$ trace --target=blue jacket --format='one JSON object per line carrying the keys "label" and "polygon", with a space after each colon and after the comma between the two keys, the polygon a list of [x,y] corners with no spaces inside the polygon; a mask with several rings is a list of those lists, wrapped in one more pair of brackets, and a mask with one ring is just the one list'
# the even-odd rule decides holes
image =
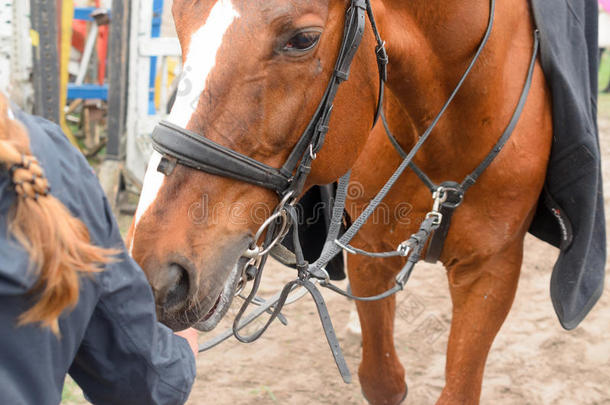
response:
{"label": "blue jacket", "polygon": [[171,330],[157,322],[152,292],[143,272],[127,254],[115,220],[102,190],[92,170],[80,153],[69,144],[59,127],[45,120],[14,110],[15,116],[28,128],[32,151],[42,164],[52,188],[52,194],[64,203],[73,214],[85,223],[95,245],[121,249],[120,261],[106,266],[104,271],[92,277],[82,277],[79,302],[75,309],[64,313],[59,320],[61,338],[36,325],[16,326],[18,316],[33,305],[28,293],[36,281],[35,275],[28,273],[28,255],[7,231],[7,214],[16,197],[6,172],[0,171],[0,404],[31,404],[35,405],[56,404],[60,403],[65,375],[69,373],[94,404],[184,404],[191,389],[195,374],[194,356],[186,340],[173,334]]}

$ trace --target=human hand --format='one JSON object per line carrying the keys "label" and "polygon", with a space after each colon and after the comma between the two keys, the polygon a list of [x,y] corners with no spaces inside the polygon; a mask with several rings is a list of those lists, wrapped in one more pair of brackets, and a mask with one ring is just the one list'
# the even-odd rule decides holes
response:
{"label": "human hand", "polygon": [[186,339],[190,346],[196,358],[199,350],[198,341],[198,331],[192,328],[190,328],[183,331],[178,332],[174,332],[176,335]]}

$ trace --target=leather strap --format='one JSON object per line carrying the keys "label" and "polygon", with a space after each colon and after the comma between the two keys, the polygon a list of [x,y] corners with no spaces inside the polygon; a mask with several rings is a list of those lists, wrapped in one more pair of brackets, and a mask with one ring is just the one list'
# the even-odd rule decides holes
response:
{"label": "leather strap", "polygon": [[259,162],[216,143],[193,132],[179,127],[167,121],[161,121],[153,131],[152,138],[154,149],[163,155],[174,157],[178,163],[205,172],[224,176],[251,183],[280,192],[288,188],[291,179],[285,176],[277,169]]}
{"label": "leather strap", "polygon": [[442,220],[438,228],[432,234],[425,257],[425,261],[429,263],[436,263],[439,259],[444,247],[444,244],[450,228],[452,217],[455,211],[462,203],[464,196],[464,192],[459,184],[454,182],[443,182],[440,186],[446,194],[446,200],[442,202],[439,211],[442,216]]}
{"label": "leather strap", "polygon": [[534,42],[532,55],[525,83],[520,97],[518,103],[509,123],[498,141],[486,157],[473,172],[464,179],[461,185],[464,192],[474,185],[481,175],[493,161],[501,151],[508,141],[518,123],[527,100],[533,79],[533,75],[537,58],[539,47],[539,32],[536,28],[534,32]]}
{"label": "leather strap", "polygon": [[305,288],[309,292],[313,299],[317,309],[322,326],[334,359],[340,373],[345,383],[351,383],[351,375],[345,360],[339,343],[329,314],[323,297],[320,292],[310,280],[296,280],[295,283]]}
{"label": "leather strap", "polygon": [[[388,138],[402,159],[406,159],[407,154],[401,146],[398,141],[395,137],[390,129],[384,112],[382,110],[381,115],[382,122],[384,126],[386,134]],[[411,160],[409,166],[425,185],[433,192],[438,186],[428,177],[426,173],[422,170]]]}

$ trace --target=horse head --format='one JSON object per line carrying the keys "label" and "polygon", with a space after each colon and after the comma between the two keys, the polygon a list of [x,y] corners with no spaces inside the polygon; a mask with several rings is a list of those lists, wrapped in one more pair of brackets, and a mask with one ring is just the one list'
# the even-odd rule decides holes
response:
{"label": "horse head", "polygon": [[[342,0],[174,0],[173,13],[183,54],[183,70],[176,101],[168,120],[171,124],[274,168],[281,168],[315,114],[333,73],[343,40],[346,10],[350,2]],[[159,319],[176,330],[194,326],[202,331],[214,328],[229,307],[244,265],[248,260],[245,254],[261,224],[270,216],[279,200],[278,194],[266,188],[234,179],[202,172],[179,163],[169,171],[161,168],[168,163],[156,151],[150,161],[139,206],[128,238],[134,259],[142,266],[154,291]],[[331,183],[349,170],[361,153],[373,123],[378,99],[378,66],[375,54],[375,38],[368,26],[352,64],[349,80],[339,88],[335,101],[328,136],[313,164],[304,189],[316,184]]]}

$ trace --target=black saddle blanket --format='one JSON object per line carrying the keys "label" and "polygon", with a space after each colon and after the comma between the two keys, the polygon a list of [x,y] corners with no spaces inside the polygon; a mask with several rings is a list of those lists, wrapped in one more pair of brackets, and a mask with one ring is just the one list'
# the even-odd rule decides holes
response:
{"label": "black saddle blanket", "polygon": [[[597,125],[597,81],[598,5],[596,0],[567,0],[563,1],[531,0],[537,26],[540,31],[541,43],[540,60],[552,93],[554,137],[546,183],[530,233],[559,248],[560,254],[553,270],[550,289],[552,301],[560,323],[565,329],[573,329],[582,321],[600,297],[604,286],[606,251],[606,242],[600,154]],[[327,186],[310,191],[301,202],[301,212],[317,220],[306,222],[300,228],[306,258],[311,261],[317,258],[322,248],[330,213],[331,194]],[[333,280],[344,278],[343,258],[339,256],[327,268]]]}
{"label": "black saddle blanket", "polygon": [[552,302],[560,322],[565,329],[573,329],[583,320],[602,294],[604,284],[606,253],[605,221],[600,152],[597,125],[598,23],[598,2],[594,0],[567,0],[563,1],[531,0],[535,18],[541,37],[541,62],[552,94],[554,137],[544,194],[530,231],[534,235],[560,248],[560,254],[553,270],[550,289]]}

